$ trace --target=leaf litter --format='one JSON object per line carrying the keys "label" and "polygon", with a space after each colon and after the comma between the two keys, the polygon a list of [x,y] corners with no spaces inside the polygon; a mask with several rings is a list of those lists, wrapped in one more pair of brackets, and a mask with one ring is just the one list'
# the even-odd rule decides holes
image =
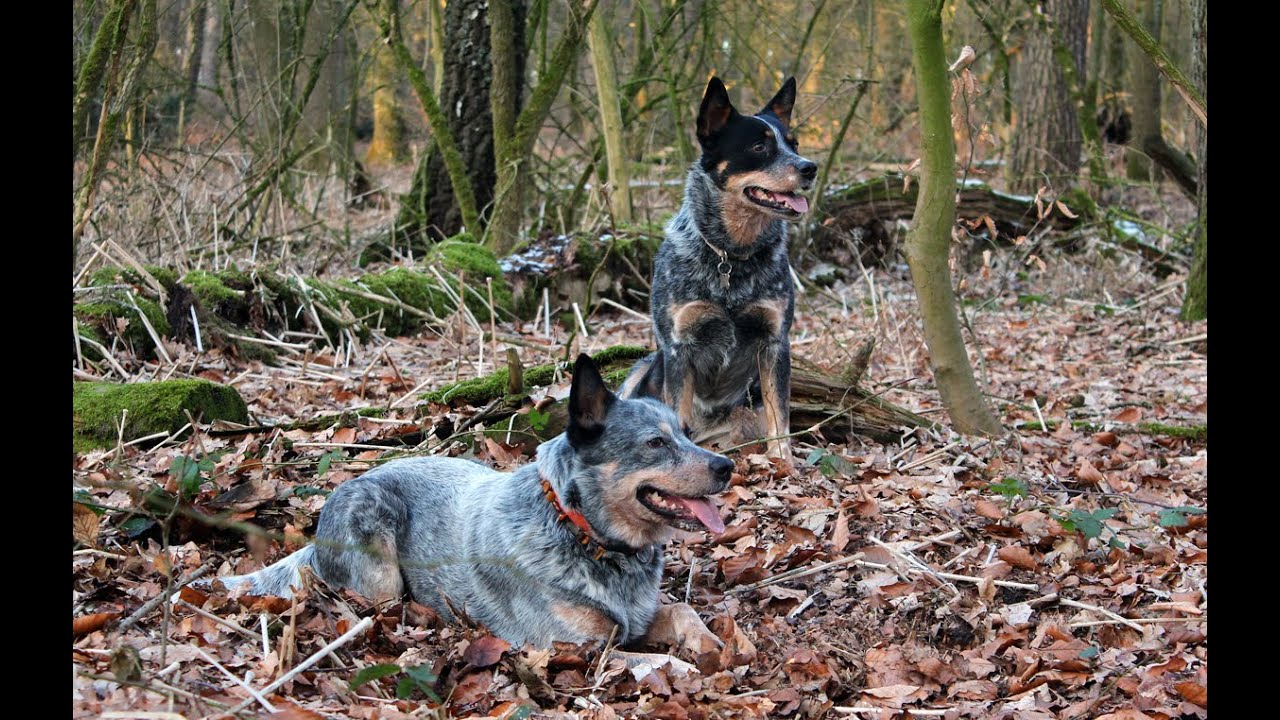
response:
{"label": "leaf litter", "polygon": [[[314,585],[297,600],[233,598],[188,588],[169,610],[159,605],[122,633],[116,625],[185,575],[207,566],[211,575],[252,571],[306,544],[329,491],[390,456],[426,452],[475,458],[507,471],[527,462],[537,443],[517,434],[490,433],[474,443],[462,429],[479,409],[425,405],[405,392],[423,382],[421,392],[494,370],[489,346],[481,366],[477,336],[448,328],[407,338],[376,338],[350,353],[312,352],[303,363],[276,367],[183,348],[194,375],[237,385],[258,425],[246,432],[210,429],[157,448],[135,446],[80,455],[73,466],[73,708],[77,718],[129,710],[214,718],[240,706],[242,715],[285,718],[530,717],[797,717],[1202,718],[1207,716],[1207,439],[1169,430],[1205,425],[1206,343],[1177,342],[1206,328],[1177,321],[1178,293],[1144,274],[1081,268],[1074,257],[1049,269],[969,276],[962,292],[977,339],[976,369],[1010,435],[991,440],[923,430],[906,431],[898,444],[800,442],[795,476],[749,448],[737,454],[733,487],[720,500],[727,530],[717,537],[682,532],[666,550],[663,602],[689,602],[718,639],[692,651],[669,643],[622,648],[558,643],[550,649],[512,648],[479,627],[444,624],[432,609],[410,601],[377,608],[356,594]],[[868,333],[880,340],[864,381],[888,399],[943,422],[905,269],[874,270],[874,287],[855,280],[800,296],[792,352],[836,370]],[[591,335],[572,350],[649,342],[647,324],[604,307],[587,314]],[[533,322],[500,326],[505,336],[518,337],[524,366],[565,358],[569,328],[554,327],[551,339]],[[251,694],[284,676],[368,616],[373,625],[260,699]],[[274,427],[340,414],[336,427]],[[563,376],[545,394],[560,398],[568,389]],[[1032,291],[1049,302],[1018,302]]]}

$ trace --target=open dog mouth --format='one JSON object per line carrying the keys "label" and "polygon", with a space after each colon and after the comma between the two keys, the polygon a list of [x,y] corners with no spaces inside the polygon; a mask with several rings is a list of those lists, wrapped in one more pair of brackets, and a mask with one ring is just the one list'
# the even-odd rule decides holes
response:
{"label": "open dog mouth", "polygon": [[668,524],[684,529],[695,531],[703,528],[717,534],[725,532],[725,526],[716,509],[706,497],[686,497],[667,493],[648,486],[638,489],[637,499],[646,507],[666,519]]}
{"label": "open dog mouth", "polygon": [[801,214],[808,211],[809,207],[807,199],[803,196],[796,194],[781,192],[771,191],[758,186],[748,186],[744,191],[745,196],[754,203],[769,210],[792,216]]}

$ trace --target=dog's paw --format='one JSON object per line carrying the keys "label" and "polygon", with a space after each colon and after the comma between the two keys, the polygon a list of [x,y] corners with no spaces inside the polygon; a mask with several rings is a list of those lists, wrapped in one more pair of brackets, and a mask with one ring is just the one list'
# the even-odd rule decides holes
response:
{"label": "dog's paw", "polygon": [[789,438],[784,438],[780,440],[770,440],[767,446],[767,454],[772,458],[776,458],[778,462],[778,469],[789,476],[796,474],[791,443]]}
{"label": "dog's paw", "polygon": [[696,656],[706,652],[719,650],[724,644],[722,640],[709,630],[692,607],[684,602],[659,607],[645,637],[648,642],[661,645],[674,646]]}

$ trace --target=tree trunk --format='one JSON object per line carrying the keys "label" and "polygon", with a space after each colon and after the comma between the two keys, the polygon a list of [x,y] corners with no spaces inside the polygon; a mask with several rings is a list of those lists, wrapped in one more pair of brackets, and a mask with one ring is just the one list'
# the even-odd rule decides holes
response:
{"label": "tree trunk", "polygon": [[181,70],[185,85],[180,101],[177,133],[180,143],[184,137],[188,107],[196,99],[195,91],[198,83],[200,68],[200,61],[203,54],[207,8],[207,0],[193,0],[188,13],[185,31],[185,44]]}
{"label": "tree trunk", "polygon": [[[1161,101],[1160,80],[1156,68],[1144,55],[1143,49],[1131,41],[1128,45],[1128,65],[1130,72],[1130,89],[1133,100],[1132,117],[1132,139],[1126,152],[1126,174],[1129,179],[1139,181],[1156,180],[1152,172],[1152,163],[1145,152],[1145,145],[1161,136]],[[1138,0],[1138,7],[1142,14],[1145,28],[1155,41],[1159,42],[1162,18],[1163,0]]]}
{"label": "tree trunk", "polygon": [[1207,104],[1204,96],[1170,59],[1163,49],[1125,8],[1120,0],[1100,0],[1117,25],[1134,41],[1139,45],[1147,56],[1165,78],[1170,81],[1202,125],[1207,125]]}
{"label": "tree trunk", "polygon": [[197,74],[197,97],[203,100],[219,86],[220,67],[218,51],[222,36],[222,23],[227,11],[227,0],[208,0],[206,4],[205,24],[203,29],[204,37],[201,44],[201,52]]}
{"label": "tree trunk", "polygon": [[[545,72],[540,73],[538,84],[530,93],[528,102],[520,111],[509,138],[495,138],[497,180],[490,222],[485,232],[485,244],[498,255],[508,254],[519,241],[524,205],[527,169],[537,135],[565,78],[574,68],[585,41],[588,24],[597,4],[597,0],[588,0],[582,9],[572,2],[568,7],[570,16],[555,47]],[[513,15],[511,24],[515,54],[523,60],[523,33],[516,31],[523,26],[523,3],[518,5],[521,15]],[[494,45],[494,64],[502,62],[502,53],[510,52],[504,45]]]}
{"label": "tree trunk", "polygon": [[626,154],[620,102],[617,87],[617,73],[614,61],[614,48],[606,14],[596,13],[590,21],[588,39],[597,90],[597,94],[607,159],[610,206],[614,223],[630,223],[632,219],[632,201],[630,189],[630,173]]}
{"label": "tree trunk", "polygon": [[[1082,131],[1063,69],[1055,54],[1053,32],[1048,32],[1033,23],[1025,38],[1021,54],[1012,65],[1012,80],[1017,123],[1008,160],[1007,182],[1012,192],[1035,193],[1038,187],[1046,184],[1060,190],[1075,185],[1081,163]],[[1074,61],[1077,75],[1083,77],[1088,19],[1088,0],[1044,0],[1044,9]]]}
{"label": "tree trunk", "polygon": [[[494,77],[490,33],[490,10],[488,0],[449,0],[444,13],[443,78],[440,102],[472,186],[477,210],[482,211],[493,203],[496,183],[491,87]],[[396,242],[419,251],[435,240],[451,236],[463,229],[463,215],[455,200],[452,185],[441,153],[434,148],[422,156],[409,193],[405,197],[396,222]],[[518,111],[523,87],[524,67],[523,33],[516,33],[512,41],[516,48],[508,75],[516,80],[512,101]],[[523,27],[526,2],[518,0],[503,6],[511,9],[516,27]],[[483,228],[468,226],[467,231],[478,237]]]}
{"label": "tree trunk", "polygon": [[[1191,321],[1207,318],[1207,125],[1201,125],[1198,129],[1197,137],[1199,149],[1198,156],[1199,176],[1197,184],[1198,200],[1198,230],[1194,247],[1194,255],[1181,313],[1182,319]],[[1192,28],[1192,71],[1200,96],[1207,102],[1207,0],[1191,0]]]}
{"label": "tree trunk", "polygon": [[405,136],[404,120],[397,97],[398,75],[394,53],[380,38],[375,38],[371,44],[372,62],[369,70],[368,85],[372,90],[373,120],[373,134],[365,161],[368,166],[373,167],[396,165],[408,158],[408,147]]}
{"label": "tree trunk", "polygon": [[913,282],[918,295],[929,358],[939,392],[958,432],[996,435],[1002,427],[989,410],[976,384],[960,330],[948,261],[952,227],[955,221],[955,154],[950,117],[949,92],[941,29],[942,0],[909,0],[907,8],[911,39],[913,68],[916,77],[922,140],[920,190],[911,229],[905,247]]}

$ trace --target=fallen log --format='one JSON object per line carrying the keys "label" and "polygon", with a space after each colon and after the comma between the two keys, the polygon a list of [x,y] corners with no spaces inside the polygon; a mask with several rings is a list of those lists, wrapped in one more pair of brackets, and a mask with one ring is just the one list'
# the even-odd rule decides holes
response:
{"label": "fallen log", "polygon": [[[813,233],[821,257],[829,257],[823,246],[842,248],[848,237],[863,237],[863,260],[874,261],[881,259],[892,244],[886,224],[890,226],[900,220],[910,220],[914,213],[918,192],[917,182],[905,183],[902,175],[890,174],[830,192],[820,204],[825,216]],[[1094,213],[1093,203],[1084,196],[1073,195],[1063,201],[1076,217],[1069,217],[1055,209],[1042,220],[1034,197],[1009,194],[997,191],[981,181],[970,179],[957,184],[957,222],[975,228],[974,234],[988,235],[981,218],[988,217],[993,221],[998,236],[990,240],[1008,243],[1036,228],[1064,231],[1074,228]]]}
{"label": "fallen log", "polygon": [[[865,355],[869,355],[869,344],[866,350],[855,353],[855,362],[842,373],[829,372],[802,358],[793,358],[791,394],[791,432],[809,435],[816,434],[830,442],[847,442],[857,437],[865,437],[886,443],[901,439],[904,429],[934,426],[932,421],[886,401],[857,384],[865,367]],[[518,392],[510,392],[508,368],[503,368],[490,375],[453,384],[423,395],[423,401],[455,407],[471,406],[482,409],[478,417],[472,416],[471,425],[484,424],[486,428],[500,435],[510,432],[516,440],[534,438],[545,440],[563,431],[567,418],[563,402],[545,402],[535,409],[537,413],[531,417],[530,389],[551,385],[559,373],[568,373],[568,365],[561,363],[522,368],[523,383]],[[632,346],[614,346],[594,354],[607,382],[615,388],[624,380],[634,362],[652,351]]]}

